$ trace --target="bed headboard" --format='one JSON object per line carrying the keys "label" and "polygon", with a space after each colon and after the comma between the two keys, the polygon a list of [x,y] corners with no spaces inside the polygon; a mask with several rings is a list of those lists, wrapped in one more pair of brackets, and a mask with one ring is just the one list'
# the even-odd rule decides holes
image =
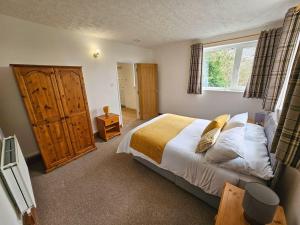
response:
{"label": "bed headboard", "polygon": [[273,153],[271,153],[271,148],[273,140],[277,127],[278,123],[277,121],[276,114],[272,112],[273,113],[267,113],[265,117],[264,125],[264,129],[268,142],[268,143],[267,147],[271,162],[271,166],[273,167],[276,163],[275,154]]}

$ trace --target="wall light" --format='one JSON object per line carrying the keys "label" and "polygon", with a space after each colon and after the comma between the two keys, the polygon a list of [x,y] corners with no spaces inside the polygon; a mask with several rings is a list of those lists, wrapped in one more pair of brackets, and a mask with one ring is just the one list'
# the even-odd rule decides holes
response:
{"label": "wall light", "polygon": [[93,57],[95,58],[99,58],[100,54],[100,50],[96,49],[98,50],[95,50],[94,54],[93,52]]}

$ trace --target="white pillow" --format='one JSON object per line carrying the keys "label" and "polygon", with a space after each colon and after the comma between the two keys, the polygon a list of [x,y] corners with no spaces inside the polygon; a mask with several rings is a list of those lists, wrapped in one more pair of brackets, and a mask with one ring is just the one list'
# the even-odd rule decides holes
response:
{"label": "white pillow", "polygon": [[264,128],[264,127],[261,126],[256,124],[248,123],[247,123],[245,127],[245,139],[248,140],[266,145],[268,144],[268,142]]}
{"label": "white pillow", "polygon": [[235,127],[244,127],[246,124],[248,120],[248,112],[243,113],[239,114],[238,114],[232,117],[227,123],[223,129],[223,130],[227,130]]}
{"label": "white pillow", "polygon": [[209,162],[215,163],[219,163],[234,159],[240,156],[240,157],[244,157],[244,144],[245,128],[243,127],[237,127],[224,131],[221,132],[215,144],[209,149],[208,150],[205,155],[205,159]]}

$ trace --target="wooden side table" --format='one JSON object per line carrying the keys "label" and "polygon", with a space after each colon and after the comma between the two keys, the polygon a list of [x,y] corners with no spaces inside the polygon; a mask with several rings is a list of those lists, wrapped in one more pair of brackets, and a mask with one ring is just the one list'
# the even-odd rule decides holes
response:
{"label": "wooden side table", "polygon": [[[218,213],[216,217],[216,225],[249,225],[249,224],[245,219],[243,214],[244,210],[243,211],[242,203],[244,195],[244,190],[233,185],[229,183],[226,183],[223,192],[219,208]],[[277,210],[274,217],[273,222],[268,225],[287,225],[285,216],[283,208],[280,206],[278,206]]]}
{"label": "wooden side table", "polygon": [[252,119],[248,119],[247,123],[251,123],[255,124],[255,121]]}
{"label": "wooden side table", "polygon": [[109,113],[108,116],[103,115],[96,117],[96,121],[99,135],[103,140],[107,141],[112,138],[121,134],[120,129],[119,119],[119,115],[111,113]]}

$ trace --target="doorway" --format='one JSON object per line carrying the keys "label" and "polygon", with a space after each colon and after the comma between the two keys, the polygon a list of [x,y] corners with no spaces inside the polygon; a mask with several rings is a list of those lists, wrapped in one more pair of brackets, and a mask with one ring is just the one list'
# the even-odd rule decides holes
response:
{"label": "doorway", "polygon": [[120,98],[122,123],[124,127],[125,126],[129,125],[138,119],[138,103],[137,84],[136,79],[135,68],[134,64],[130,63],[117,63],[117,69],[119,85],[119,90]]}

